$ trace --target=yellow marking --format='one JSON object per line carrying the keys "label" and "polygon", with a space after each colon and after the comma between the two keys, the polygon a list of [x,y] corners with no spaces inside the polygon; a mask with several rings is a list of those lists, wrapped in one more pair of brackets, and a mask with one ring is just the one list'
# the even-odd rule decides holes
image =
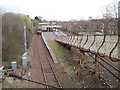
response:
{"label": "yellow marking", "polygon": [[41,31],[36,31],[39,32],[43,32]]}

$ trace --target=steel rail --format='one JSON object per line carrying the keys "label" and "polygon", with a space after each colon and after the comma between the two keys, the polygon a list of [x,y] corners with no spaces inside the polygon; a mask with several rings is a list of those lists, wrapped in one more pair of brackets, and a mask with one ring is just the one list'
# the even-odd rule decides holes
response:
{"label": "steel rail", "polygon": [[[44,69],[43,69],[43,64],[42,64],[43,63],[42,60],[40,60],[42,58],[40,57],[39,49],[38,49],[38,44],[37,44],[36,50],[37,50],[37,53],[39,58],[40,66],[41,66],[42,73],[44,78],[44,82],[45,82],[45,84],[49,84],[47,83],[47,77],[45,76]],[[46,88],[49,88],[47,85]],[[38,42],[39,43],[39,42]]]}
{"label": "steel rail", "polygon": [[[111,71],[98,61],[95,62],[97,62],[108,71],[117,79],[120,81],[120,78],[117,76]],[[95,58],[93,56],[88,53],[89,57],[90,55],[94,60]]]}
{"label": "steel rail", "polygon": [[107,64],[120,73],[120,70],[116,68],[112,65],[106,61],[104,60],[106,59],[101,58],[103,57],[98,56],[101,60]]}
{"label": "steel rail", "polygon": [[[54,70],[53,69],[51,63],[50,65],[50,61],[47,55],[46,56],[47,60],[53,73],[56,80],[60,88],[63,88],[58,79],[56,75]],[[45,46],[44,42],[43,43],[44,45],[42,46]],[[45,49],[44,52],[45,54]],[[42,41],[43,41],[43,40],[42,39]],[[46,48],[47,47],[45,47],[45,48]]]}
{"label": "steel rail", "polygon": [[[48,63],[52,72],[57,83],[60,88],[63,88],[58,79],[56,75],[54,70],[53,69],[49,59],[47,55],[45,55],[47,60],[45,60],[49,62]],[[40,43],[44,45],[42,46],[45,46],[44,42],[43,40],[40,40],[44,43]],[[45,50],[43,49],[42,49],[44,54],[46,54]],[[40,35],[39,37],[39,41],[41,37],[42,38]],[[45,48],[46,48],[47,47],[45,47]]]}

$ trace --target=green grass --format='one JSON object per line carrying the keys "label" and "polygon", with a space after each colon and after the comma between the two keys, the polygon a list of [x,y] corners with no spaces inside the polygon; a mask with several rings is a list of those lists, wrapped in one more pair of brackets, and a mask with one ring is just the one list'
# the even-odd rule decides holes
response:
{"label": "green grass", "polygon": [[[77,65],[76,65],[76,62],[72,60],[72,55],[73,53],[71,53],[72,52],[62,47],[60,44],[58,44],[57,42],[51,40],[47,40],[48,45],[51,47],[57,59],[62,67],[64,67],[65,71],[69,73],[74,73],[74,71],[76,68]],[[77,64],[78,64],[78,63]]]}
{"label": "green grass", "polygon": [[[48,44],[52,49],[54,53],[60,64],[64,69],[64,70],[72,76],[72,78],[78,82],[80,87],[84,87],[84,86],[81,82],[87,83],[86,84],[90,87],[99,87],[99,82],[102,82],[97,78],[96,77],[98,76],[97,72],[99,72],[99,70],[98,65],[96,65],[88,60],[88,57],[84,55],[83,56],[82,60],[83,66],[81,66],[77,63],[76,62],[73,58],[74,57],[75,59],[76,55],[75,57],[75,52],[76,52],[79,50],[75,48],[71,48],[71,50],[68,50],[66,49],[62,46],[56,42],[51,40],[48,40],[47,42]],[[97,73],[93,75],[92,75],[91,72],[95,72]]]}
{"label": "green grass", "polygon": [[47,41],[49,46],[50,46],[57,57],[63,57],[65,53],[66,55],[67,53],[66,52],[62,50],[60,45],[56,42],[51,40],[49,40]]}

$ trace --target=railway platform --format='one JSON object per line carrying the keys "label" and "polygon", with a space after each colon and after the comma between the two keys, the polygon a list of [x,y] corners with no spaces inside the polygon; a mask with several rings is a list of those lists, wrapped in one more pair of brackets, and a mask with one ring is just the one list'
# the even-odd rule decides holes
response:
{"label": "railway platform", "polygon": [[58,31],[58,33],[57,31],[55,35],[54,32],[44,32],[42,33],[42,37],[49,52],[54,62],[54,63],[58,63],[58,60],[57,60],[53,51],[49,45],[47,44],[46,40],[54,40],[57,34],[57,36],[64,36],[66,35],[62,32]]}

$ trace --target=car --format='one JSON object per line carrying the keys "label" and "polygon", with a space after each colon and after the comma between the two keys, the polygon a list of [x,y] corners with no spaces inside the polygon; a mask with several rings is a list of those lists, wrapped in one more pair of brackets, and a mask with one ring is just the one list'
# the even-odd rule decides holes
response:
{"label": "car", "polygon": [[104,34],[100,32],[96,32],[95,35],[104,35]]}

